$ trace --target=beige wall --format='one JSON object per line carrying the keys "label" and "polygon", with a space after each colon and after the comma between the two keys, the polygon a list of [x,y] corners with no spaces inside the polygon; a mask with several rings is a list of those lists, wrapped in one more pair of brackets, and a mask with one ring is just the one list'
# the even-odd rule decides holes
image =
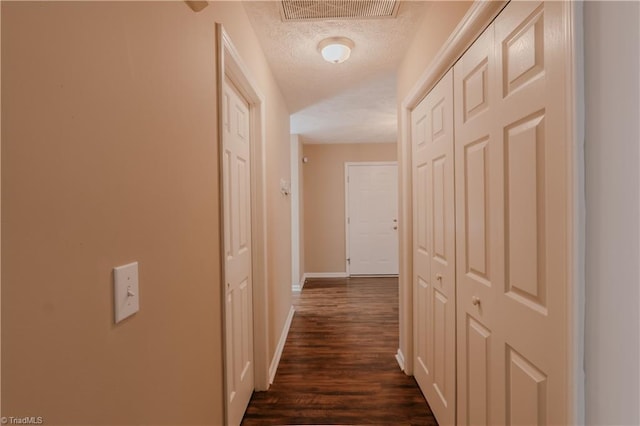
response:
{"label": "beige wall", "polygon": [[639,194],[640,182],[640,129],[637,124],[640,113],[640,4],[636,2],[584,2],[585,175],[586,199],[586,266],[585,347],[584,368],[586,379],[586,424],[612,424],[625,425],[640,424],[639,402],[640,398],[640,320],[638,305],[640,294],[640,244],[638,239],[640,228]]}
{"label": "beige wall", "polygon": [[[287,175],[288,113],[240,2],[215,2],[197,15],[182,2],[79,2],[19,3],[2,2],[2,407],[4,416],[43,416],[50,425],[222,424],[222,351],[217,183],[215,59],[215,21],[223,23],[266,99],[270,245],[271,332],[279,337],[278,325],[286,315],[289,294],[278,282],[289,257],[284,237],[273,245],[274,233],[288,233],[286,200],[279,199],[275,179]],[[140,266],[140,313],[117,325],[113,324],[112,267],[136,260]]]}
{"label": "beige wall", "polygon": [[417,32],[410,43],[406,54],[398,69],[397,97],[400,104],[428,66],[473,2],[463,1],[435,1],[429,3]]}
{"label": "beige wall", "polygon": [[[267,117],[270,128],[267,132],[267,144],[266,148],[267,172],[266,194],[267,198],[267,261],[270,302],[269,307],[269,352],[272,360],[284,328],[285,323],[291,307],[291,273],[292,269],[291,242],[291,197],[282,194],[280,188],[280,180],[290,181],[291,177],[289,114],[277,87],[273,84],[270,91],[265,93],[268,100],[266,104],[269,111],[281,120],[273,122]],[[286,116],[286,121],[281,119]]]}
{"label": "beige wall", "polygon": [[396,144],[304,144],[303,155],[309,158],[308,163],[303,164],[304,196],[304,263],[306,273],[326,273],[345,272],[345,191],[344,174],[345,162],[396,161]]}

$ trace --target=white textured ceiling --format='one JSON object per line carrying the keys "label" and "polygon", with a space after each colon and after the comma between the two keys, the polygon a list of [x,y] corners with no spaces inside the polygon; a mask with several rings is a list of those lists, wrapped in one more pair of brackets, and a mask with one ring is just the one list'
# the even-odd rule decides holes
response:
{"label": "white textured ceiling", "polygon": [[[397,142],[396,70],[426,8],[426,2],[406,1],[401,4],[396,18],[294,22],[281,22],[278,1],[252,1],[243,3],[291,112],[291,132],[300,134],[307,143]],[[325,38],[336,36],[347,37],[356,42],[349,61],[339,64],[325,62],[317,50],[318,43]]]}

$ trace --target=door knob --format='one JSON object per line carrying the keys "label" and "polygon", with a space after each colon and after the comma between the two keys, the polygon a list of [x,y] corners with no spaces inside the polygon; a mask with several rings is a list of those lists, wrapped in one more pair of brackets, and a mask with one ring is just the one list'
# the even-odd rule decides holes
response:
{"label": "door knob", "polygon": [[473,296],[472,299],[472,305],[477,306],[481,305],[480,304],[480,298],[476,296]]}
{"label": "door knob", "polygon": [[396,223],[397,223],[397,219],[393,219],[393,222]]}
{"label": "door knob", "polygon": [[394,226],[393,229],[396,230],[399,228],[396,226]]}

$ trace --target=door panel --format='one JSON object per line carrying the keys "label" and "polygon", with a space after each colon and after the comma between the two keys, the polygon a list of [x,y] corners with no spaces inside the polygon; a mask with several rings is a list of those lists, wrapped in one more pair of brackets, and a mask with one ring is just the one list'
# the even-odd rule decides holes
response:
{"label": "door panel", "polygon": [[414,353],[415,367],[414,375],[440,424],[455,424],[455,252],[453,158],[453,87],[452,72],[449,72],[412,112],[412,123],[414,226],[416,233],[413,250],[415,299],[414,312],[414,341],[418,342]]}
{"label": "door panel", "polygon": [[250,169],[249,107],[229,80],[225,79],[224,89],[223,122],[223,151],[222,155],[223,173],[222,181],[223,191],[225,273],[225,336],[226,358],[228,425],[240,424],[254,388],[252,296],[251,267]]}
{"label": "door panel", "polygon": [[433,246],[432,250],[435,258],[440,260],[446,264],[446,222],[445,199],[445,158],[441,157],[433,160],[432,165],[432,191],[433,199],[432,203],[433,209],[433,222],[432,226],[433,234]]}
{"label": "door panel", "polygon": [[430,355],[433,351],[433,340],[431,335],[432,325],[431,295],[432,291],[430,287],[431,242],[430,209],[431,199],[428,188],[430,171],[430,162],[428,156],[430,152],[427,140],[431,141],[431,126],[427,127],[427,122],[432,121],[428,115],[428,104],[425,99],[413,110],[411,116],[412,124],[411,128],[412,148],[413,213],[414,229],[415,234],[413,241],[413,275],[412,283],[414,287],[414,342],[418,343],[414,349],[414,375],[416,380],[425,396],[432,380],[432,364],[430,360]]}
{"label": "door panel", "polygon": [[397,193],[397,164],[348,164],[346,168],[347,182],[347,218],[348,257],[350,260],[349,273],[353,275],[364,275],[368,274],[383,275],[394,275],[398,274]]}
{"label": "door panel", "polygon": [[467,389],[464,400],[459,403],[466,403],[465,407],[458,410],[467,414],[465,418],[460,418],[458,422],[462,424],[483,425],[489,425],[489,397],[490,393],[489,376],[492,358],[490,353],[491,345],[491,332],[477,321],[468,315],[466,319],[465,326],[466,343],[464,356],[463,357],[466,361],[465,371],[466,375],[465,380],[461,383],[466,383]]}
{"label": "door panel", "polygon": [[463,236],[467,247],[466,256],[465,272],[472,279],[491,287],[489,279],[490,273],[490,260],[489,237],[491,231],[488,214],[489,202],[489,185],[488,138],[483,138],[465,146],[463,153],[463,184],[466,190],[463,195],[466,211],[461,212],[464,217],[466,231]]}
{"label": "door panel", "polygon": [[505,422],[497,419],[492,407],[499,403],[494,371],[502,358],[496,343],[500,331],[496,330],[497,314],[495,308],[495,285],[501,275],[500,261],[496,248],[502,244],[498,217],[501,200],[495,188],[499,171],[495,166],[495,137],[492,123],[497,93],[492,77],[495,72],[495,57],[493,53],[494,33],[491,25],[474,43],[454,67],[456,192],[457,301],[458,357],[458,420],[460,424],[493,424]]}
{"label": "door panel", "polygon": [[507,424],[512,425],[536,425],[547,424],[548,415],[546,411],[547,397],[547,379],[546,375],[530,362],[507,345],[507,392],[506,412]]}
{"label": "door panel", "polygon": [[[429,332],[428,324],[425,318],[427,315],[429,292],[428,284],[421,277],[417,277],[416,310],[420,315],[422,320],[416,323],[417,328],[416,333],[416,346],[415,353],[418,373],[423,377],[430,375],[431,365],[429,354],[429,345],[430,339],[428,338]],[[427,379],[421,378],[422,382]]]}
{"label": "door panel", "polygon": [[567,320],[566,315],[567,263],[567,178],[566,171],[568,144],[565,138],[564,81],[561,3],[551,2],[511,2],[454,67],[456,182],[458,365],[458,417],[460,424],[567,424]]}
{"label": "door panel", "polygon": [[545,245],[544,212],[540,210],[544,205],[545,196],[544,179],[544,114],[537,113],[530,117],[507,129],[504,141],[505,159],[505,174],[504,178],[506,219],[505,224],[505,253],[506,279],[505,288],[506,294],[532,308],[545,312],[546,293],[544,276],[538,272],[544,272]]}
{"label": "door panel", "polygon": [[434,371],[433,386],[439,398],[444,406],[448,405],[447,396],[447,357],[447,301],[447,297],[437,290],[434,290],[433,297],[434,297],[433,310],[434,314],[433,319],[433,326],[435,330],[433,342],[434,362]]}
{"label": "door panel", "polygon": [[[565,79],[566,71],[563,67],[566,48],[562,34],[566,31],[562,17],[562,4],[553,2],[512,4],[495,22],[496,54],[499,66],[495,75],[496,82],[503,90],[496,105],[497,127],[503,153],[505,212],[504,222],[505,232],[505,282],[498,300],[505,317],[518,319],[518,328],[512,322],[504,324],[507,360],[511,366],[507,372],[513,385],[505,390],[507,401],[526,401],[527,405],[521,407],[528,419],[538,418],[538,424],[567,424],[567,325],[566,310],[568,278],[567,231],[567,154],[570,150],[570,142],[566,139]],[[515,205],[516,190],[521,201],[531,207],[525,212]],[[524,389],[539,389],[535,394]],[[516,384],[522,384],[522,391],[517,390]],[[531,235],[531,228],[536,229],[536,235]]]}
{"label": "door panel", "polygon": [[416,214],[416,225],[417,237],[416,239],[417,245],[416,249],[420,252],[421,255],[428,257],[429,253],[427,237],[428,237],[427,230],[428,223],[427,206],[427,193],[426,189],[428,174],[428,168],[427,164],[421,164],[417,166],[416,175],[414,182],[418,189],[416,192],[416,206],[415,210]]}
{"label": "door panel", "polygon": [[545,69],[545,42],[549,42],[549,39],[545,40],[544,15],[543,10],[545,6],[538,4],[531,8],[532,2],[517,10],[513,8],[501,17],[497,30],[501,32],[496,42],[503,44],[500,48],[500,60],[502,65],[501,78],[504,95],[509,95],[543,74]]}

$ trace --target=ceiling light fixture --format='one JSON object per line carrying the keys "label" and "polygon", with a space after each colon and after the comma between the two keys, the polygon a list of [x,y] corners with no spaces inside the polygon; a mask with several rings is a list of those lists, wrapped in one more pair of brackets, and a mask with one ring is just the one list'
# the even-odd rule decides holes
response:
{"label": "ceiling light fixture", "polygon": [[353,41],[345,37],[333,37],[322,40],[317,47],[325,60],[332,63],[341,63],[347,60],[350,56],[351,51],[355,45]]}

